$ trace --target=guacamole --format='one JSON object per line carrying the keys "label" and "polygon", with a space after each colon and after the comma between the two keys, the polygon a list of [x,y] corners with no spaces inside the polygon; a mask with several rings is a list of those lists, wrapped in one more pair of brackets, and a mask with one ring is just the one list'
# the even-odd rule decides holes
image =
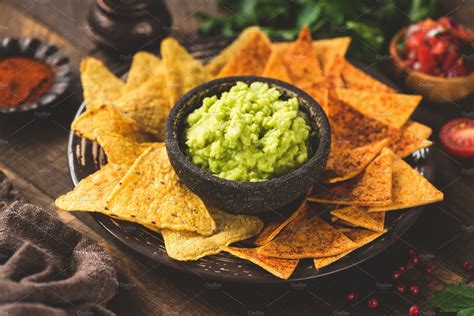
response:
{"label": "guacamole", "polygon": [[280,91],[261,82],[254,82],[249,85],[240,81],[227,92],[222,93],[220,97],[216,96],[208,97],[203,100],[202,106],[195,110],[187,117],[184,135],[188,155],[193,163],[219,177],[228,180],[253,182],[267,180],[281,175],[294,168],[298,167],[309,159],[309,141],[311,130],[306,114],[300,111],[296,97],[282,101]]}

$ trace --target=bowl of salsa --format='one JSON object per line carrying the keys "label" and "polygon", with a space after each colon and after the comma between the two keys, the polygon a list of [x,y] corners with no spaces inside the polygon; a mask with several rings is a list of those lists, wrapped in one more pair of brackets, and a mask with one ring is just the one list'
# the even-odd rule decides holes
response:
{"label": "bowl of salsa", "polygon": [[390,53],[394,63],[394,73],[404,81],[408,88],[423,95],[429,100],[437,102],[447,102],[461,99],[471,94],[474,88],[474,32],[460,25],[451,17],[443,17],[437,20],[426,19],[399,31],[392,40],[390,46]]}
{"label": "bowl of salsa", "polygon": [[205,201],[225,210],[238,213],[258,213],[275,210],[292,202],[306,193],[317,180],[327,160],[330,143],[330,127],[326,116],[318,103],[301,90],[289,84],[273,79],[249,76],[241,76],[214,80],[193,89],[179,100],[173,108],[168,118],[166,144],[170,160],[180,180]]}

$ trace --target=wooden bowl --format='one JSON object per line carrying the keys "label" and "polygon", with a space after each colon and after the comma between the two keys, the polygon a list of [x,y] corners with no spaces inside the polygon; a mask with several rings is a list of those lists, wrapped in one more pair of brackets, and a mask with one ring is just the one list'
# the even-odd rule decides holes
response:
{"label": "wooden bowl", "polygon": [[409,89],[416,93],[424,96],[424,98],[430,101],[440,103],[444,103],[456,101],[464,98],[470,95],[474,90],[474,73],[467,76],[447,78],[429,75],[412,69],[405,65],[398,52],[397,44],[400,38],[404,35],[406,28],[404,28],[397,33],[392,39],[390,43],[389,49],[393,64],[392,70],[398,80],[404,83]]}

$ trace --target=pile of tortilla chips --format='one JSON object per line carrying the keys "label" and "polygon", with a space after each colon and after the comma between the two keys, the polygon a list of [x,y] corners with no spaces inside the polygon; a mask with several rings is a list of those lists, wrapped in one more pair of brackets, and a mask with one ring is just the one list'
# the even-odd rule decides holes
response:
{"label": "pile of tortilla chips", "polygon": [[[98,60],[89,57],[81,63],[81,77],[87,109],[72,124],[71,129],[79,136],[99,143],[108,157],[107,165],[81,181],[74,190],[58,198],[55,205],[67,211],[99,212],[117,219],[138,223],[162,235],[169,256],[177,260],[195,260],[224,251],[252,262],[280,278],[288,279],[296,268],[300,260],[310,258],[316,269],[321,269],[386,233],[384,212],[409,208],[442,200],[444,195],[402,159],[417,150],[429,146],[430,127],[408,120],[422,97],[401,94],[352,65],[344,57],[351,41],[346,37],[314,41],[306,26],[294,42],[272,43],[257,26],[243,31],[237,39],[205,66],[196,60],[173,38],[165,39],[161,45],[161,59],[145,51],[135,54],[126,83],[119,79]],[[263,221],[257,217],[231,214],[207,205],[196,195],[183,185],[170,164],[163,141],[165,137],[165,121],[172,106],[179,97],[194,87],[214,78],[238,75],[251,75],[269,77],[288,82],[304,90],[322,106],[330,121],[333,139],[329,159],[320,181],[297,209],[288,216]],[[240,248],[229,244],[244,240],[254,245],[250,248]]]}

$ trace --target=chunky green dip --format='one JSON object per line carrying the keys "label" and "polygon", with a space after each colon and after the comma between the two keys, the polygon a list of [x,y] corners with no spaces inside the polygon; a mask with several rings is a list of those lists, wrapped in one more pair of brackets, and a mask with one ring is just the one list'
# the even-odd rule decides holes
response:
{"label": "chunky green dip", "polygon": [[298,167],[308,160],[309,154],[308,144],[311,131],[306,114],[300,111],[297,99],[281,100],[279,91],[261,82],[255,82],[249,85],[239,82],[227,92],[222,93],[221,97],[214,96],[205,98],[201,107],[193,111],[187,118],[187,127],[184,135],[189,157],[194,164],[221,178],[236,181],[260,181],[279,176],[294,168]]}

